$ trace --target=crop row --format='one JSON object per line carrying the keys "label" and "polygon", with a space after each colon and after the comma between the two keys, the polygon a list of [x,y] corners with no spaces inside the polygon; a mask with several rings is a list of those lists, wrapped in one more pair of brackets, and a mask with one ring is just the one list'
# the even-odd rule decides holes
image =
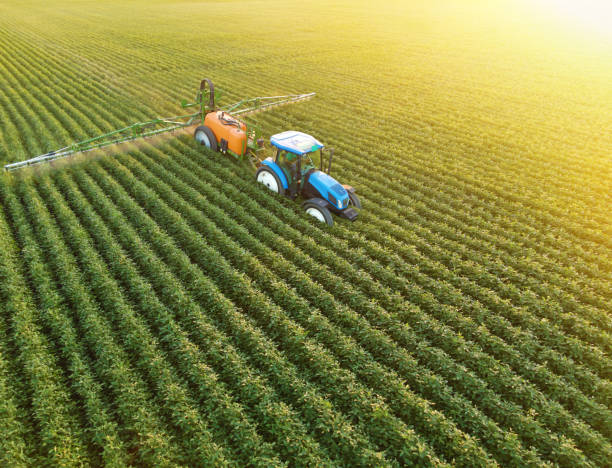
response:
{"label": "crop row", "polygon": [[4,355],[0,352],[0,418],[2,422],[0,429],[0,448],[1,452],[0,459],[3,465],[25,467],[31,464],[32,460],[27,456],[27,448],[23,433],[23,419],[14,398],[14,392],[10,385],[11,376],[8,370],[8,364]]}
{"label": "crop row", "polygon": [[[191,171],[196,171],[200,172],[199,177],[207,177],[208,171],[215,165],[210,165],[205,158],[199,158],[198,163],[199,164],[207,167],[200,169],[193,163],[188,160],[188,158],[182,158],[181,164],[189,166]],[[252,182],[249,181],[241,185],[241,190],[243,191],[251,189]],[[321,237],[321,233],[313,230],[313,235],[316,235],[317,238]],[[388,284],[393,288],[397,287],[397,281]],[[243,203],[250,197],[243,197],[238,203]],[[278,211],[275,206],[271,204],[270,209]],[[352,249],[344,249],[345,252],[349,252],[349,256]],[[326,263],[332,262],[333,265],[333,259],[327,259]],[[167,161],[163,164],[172,164]],[[308,223],[303,223],[304,226],[308,226]],[[253,196],[257,196],[257,192],[255,192]],[[306,227],[303,227],[300,229],[306,229]],[[591,381],[589,385],[594,384]],[[181,158],[179,155],[175,157]],[[359,258],[359,255],[354,258]],[[236,183],[240,181],[235,180]],[[229,187],[226,191],[231,189]],[[339,249],[334,247],[337,251]],[[336,242],[335,245],[339,245]],[[335,244],[329,244],[333,246]],[[228,174],[230,172],[226,171]]]}
{"label": "crop row", "polygon": [[[176,274],[176,278],[169,272],[164,272],[165,266],[151,250],[147,242],[139,239],[138,234],[128,221],[104,196],[100,196],[103,192],[79,171],[73,174],[79,184],[80,188],[103,218],[107,225],[117,232],[117,239],[130,252],[141,268],[145,270],[158,291],[163,287],[164,283],[159,284],[157,278],[158,273],[164,273],[161,279],[168,279],[175,293],[181,289],[180,285],[183,284],[189,296],[185,296],[185,302],[191,302],[190,297],[202,303],[202,310],[212,314],[211,321],[222,329],[227,329],[231,332],[227,335],[235,340],[239,339],[237,346],[244,351],[244,358],[254,361],[278,388],[278,393],[285,397],[290,396],[290,402],[302,411],[302,415],[310,424],[314,433],[324,433],[323,442],[330,445],[330,450],[343,451],[353,445],[357,448],[361,447],[365,454],[372,451],[360,439],[359,432],[354,429],[321,398],[316,390],[302,379],[299,374],[271,344],[217,291],[215,286],[191,262],[183,252],[173,247],[170,253],[174,256],[164,258],[169,268]],[[191,317],[189,321],[197,323],[198,329],[212,330],[206,321],[206,317],[197,317],[197,321]],[[213,332],[224,344],[229,339],[218,332]],[[164,300],[169,301],[172,296],[159,293]],[[202,341],[203,332],[198,332],[198,339]],[[165,244],[167,248],[173,244],[166,239]],[[330,428],[335,428],[331,433],[327,433]],[[232,348],[229,344],[227,349],[231,352]],[[161,235],[156,230],[152,234]],[[162,237],[158,242],[165,241]]]}
{"label": "crop row", "polygon": [[[82,333],[82,337],[95,357],[97,377],[105,382],[114,393],[118,416],[125,430],[135,438],[131,442],[137,449],[142,462],[147,463],[167,464],[169,460],[178,459],[177,453],[168,444],[170,437],[151,404],[151,397],[144,384],[135,374],[128,363],[128,359],[116,342],[108,325],[93,306],[89,307],[87,302],[79,302],[80,307],[76,310],[79,332],[72,332],[67,328],[68,333]],[[85,296],[72,288],[83,289],[83,285],[74,281],[72,274],[62,278],[62,289],[66,290],[65,297],[70,301],[84,301]],[[25,246],[31,250],[37,245],[38,239],[32,239],[26,219],[20,219],[23,232],[22,238]],[[43,259],[44,265],[31,264],[39,271],[44,271],[47,260]],[[58,262],[67,262],[66,255],[60,257],[56,256]],[[44,281],[54,281],[49,278],[40,278]]]}
{"label": "crop row", "polygon": [[[323,282],[326,284],[337,284],[339,279],[330,278]],[[326,275],[320,270],[312,274],[316,277],[323,279]],[[250,276],[256,278],[269,277],[269,274],[265,275],[261,273],[259,274],[255,274],[251,273]],[[278,270],[280,271],[286,271],[290,269],[291,265],[287,264]],[[304,266],[295,256],[291,259],[303,268]],[[189,211],[189,206],[185,206],[180,210],[183,214]],[[240,209],[238,208],[231,209],[228,207],[224,209],[228,212],[234,212]],[[208,238],[212,238],[210,233],[202,233]],[[346,296],[346,293],[338,293],[338,297]],[[234,249],[225,248],[223,252],[232,251]],[[258,258],[264,258],[264,253],[258,255]],[[257,227],[254,226],[249,228],[251,231]],[[205,209],[206,205],[202,205],[200,209]],[[165,179],[168,179],[168,174],[166,171]],[[154,183],[149,179],[148,185]],[[176,201],[173,201],[172,206],[176,205]],[[241,224],[244,224],[244,220],[241,220]],[[331,307],[327,303],[326,308]],[[320,291],[316,296],[320,296]],[[305,294],[303,290],[301,294]],[[192,201],[190,202],[194,203],[196,202]],[[278,239],[276,242],[279,243]]]}
{"label": "crop row", "polygon": [[[54,463],[75,466],[88,460],[88,451],[78,419],[76,408],[66,387],[64,377],[55,357],[51,352],[46,338],[40,328],[38,310],[34,305],[24,280],[14,265],[15,260],[7,256],[2,264],[6,271],[0,284],[8,323],[13,335],[12,340],[17,348],[19,364],[27,381],[33,409],[33,416],[39,428],[41,449],[47,463]],[[5,204],[7,198],[7,187],[0,183],[0,196]],[[13,218],[11,207],[5,205],[6,211]]]}
{"label": "crop row", "polygon": [[[112,164],[108,164],[103,161],[102,160],[102,164],[110,170],[114,177],[119,179],[119,180],[123,179],[127,189],[130,190],[127,186],[130,185],[125,178],[125,175],[122,176],[121,172],[117,169],[116,165]],[[147,201],[142,203],[154,203],[153,198],[147,197]],[[137,197],[141,197],[145,195],[143,195],[132,192],[133,196]],[[186,237],[181,239],[182,245],[189,239]],[[183,206],[183,210],[187,210],[188,208],[187,206]],[[179,222],[176,220],[173,225],[175,225]],[[259,278],[263,275],[258,275]],[[133,182],[130,183],[133,184]],[[174,201],[173,206],[175,202]]]}
{"label": "crop row", "polygon": [[[161,404],[173,426],[179,444],[184,445],[190,461],[205,460],[212,464],[222,463],[225,452],[212,442],[212,437],[226,441],[225,446],[238,462],[255,466],[279,464],[269,446],[262,441],[236,405],[218,387],[216,377],[203,366],[190,370],[196,380],[199,405],[189,395],[182,380],[167,363],[168,359],[143,321],[126,302],[119,288],[109,276],[106,266],[91,249],[85,234],[73,224],[64,225],[64,235],[73,251],[79,254],[79,265],[83,269],[84,283],[89,284],[99,303],[109,315],[117,333],[131,355],[139,357],[135,364],[148,380],[163,397]],[[62,244],[57,234],[46,227],[46,238],[53,242],[49,247],[50,251]],[[168,339],[184,353],[185,342],[177,336],[169,335]],[[84,308],[92,302],[84,294],[80,299],[80,308]],[[47,216],[42,207],[38,211],[39,219],[44,220]],[[39,205],[41,200],[32,198],[27,201]],[[64,258],[68,252],[58,253]],[[207,417],[208,424],[202,419],[203,415]]]}
{"label": "crop row", "polygon": [[[127,463],[128,458],[127,452],[119,435],[119,431],[116,421],[112,420],[108,405],[104,398],[102,388],[91,371],[91,364],[82,344],[79,340],[71,319],[58,293],[50,280],[50,274],[41,258],[39,246],[28,240],[24,240],[23,256],[33,288],[36,292],[40,306],[42,322],[46,328],[51,331],[52,338],[66,363],[69,371],[69,381],[75,393],[83,403],[92,434],[92,439],[98,446],[98,450],[101,454],[101,458],[105,464],[118,465]],[[29,234],[26,229],[20,229],[22,237]]]}
{"label": "crop row", "polygon": [[[233,437],[248,440],[245,433],[231,424],[232,418],[231,404],[223,398],[210,382],[205,380],[205,376],[210,373],[205,362],[201,358],[197,349],[157,297],[149,284],[139,277],[134,268],[129,266],[129,260],[111,240],[107,235],[98,245],[108,262],[107,264],[117,278],[123,282],[126,294],[130,296],[147,322],[154,325],[157,337],[169,348],[173,363],[198,391],[199,395],[206,395],[205,401],[208,411],[219,415],[219,423],[229,424]],[[57,196],[44,181],[40,181],[39,187],[46,200],[53,205],[53,211],[59,221],[65,223],[66,230],[78,224]],[[284,443],[288,440],[294,441],[304,437],[303,446],[308,447],[308,438],[303,434],[285,430],[289,421],[284,421],[285,427],[278,421],[274,421],[275,425],[267,430],[267,434],[270,438],[276,435],[279,443]],[[266,413],[258,415],[262,421],[271,420],[276,413]],[[256,444],[246,452],[258,453],[265,445]],[[315,455],[308,464],[319,465],[325,464]],[[282,453],[289,453],[296,450],[289,445],[282,448]],[[285,418],[287,414],[287,408],[275,408]],[[299,427],[298,421],[292,421],[295,426]],[[272,459],[266,462],[274,464]],[[80,201],[73,198],[74,203]],[[307,453],[299,456],[311,455]],[[105,227],[100,225],[100,230]],[[306,458],[301,461],[306,463]]]}
{"label": "crop row", "polygon": [[[389,181],[397,178],[394,174],[399,168],[388,174],[374,173],[367,168],[363,168],[359,161],[369,157],[355,141],[347,142],[341,135],[333,138],[335,147],[339,144],[343,151],[341,158],[336,161],[335,168],[348,178],[358,180],[360,189],[365,184],[369,202],[372,195],[388,193],[400,194],[409,202],[401,203],[400,213],[404,216],[414,215],[410,220],[422,220],[423,216],[434,221],[452,222],[455,229],[473,238],[471,241],[477,252],[487,252],[493,248],[492,253],[495,257],[501,257],[523,274],[528,274],[537,266],[531,263],[527,263],[520,258],[527,255],[532,256],[538,246],[531,239],[531,235],[518,234],[512,235],[517,229],[510,216],[505,224],[513,224],[513,230],[503,225],[496,229],[491,227],[507,219],[500,216],[500,209],[492,216],[485,213],[482,207],[487,205],[482,202],[470,207],[470,201],[464,197],[468,188],[464,187],[447,195],[448,188],[443,188],[440,184],[453,184],[457,178],[445,174],[443,166],[439,168],[441,175],[433,176],[422,168],[416,168],[410,176],[398,182],[396,187]],[[580,286],[589,289],[600,282],[601,271],[594,270],[588,283]],[[381,209],[389,211],[389,198],[378,195],[377,212]],[[563,254],[557,249],[551,251],[557,263]],[[542,281],[542,272],[536,270],[530,274]],[[282,125],[282,120],[271,116],[266,119]],[[437,186],[432,187],[432,178],[442,180]],[[595,304],[602,304],[601,299],[594,298],[588,299]],[[579,288],[574,288],[575,293],[585,295],[584,291]],[[376,181],[376,190],[367,190],[370,185]],[[555,281],[557,276],[553,274],[547,281]],[[564,252],[571,251],[572,246],[566,246]],[[533,257],[541,261],[537,265],[540,269],[542,257]],[[575,280],[581,276],[574,274],[570,277]],[[567,284],[563,281],[558,284],[567,288]],[[556,263],[552,263],[552,268],[559,269]],[[397,208],[390,213],[397,216]],[[386,164],[392,166],[396,163],[392,161]],[[609,320],[604,319],[602,323],[609,324]],[[451,240],[457,234],[451,232]],[[601,289],[606,290],[602,283]],[[406,167],[403,162],[400,167]],[[520,257],[516,258],[518,252]],[[572,266],[577,262],[573,261]]]}
{"label": "crop row", "polygon": [[[349,447],[357,442],[356,448],[363,444],[359,442],[359,433],[343,420],[343,416],[328,412],[334,407],[317,396],[318,391],[300,377],[300,373],[290,364],[285,362],[284,353],[279,353],[268,339],[255,328],[225,299],[216,291],[216,287],[194,266],[185,253],[173,246],[173,242],[162,237],[162,231],[158,228],[150,231],[149,236],[153,235],[160,239],[150,245],[166,246],[158,253],[187,288],[190,295],[200,302],[208,313],[214,314],[215,323],[222,329],[227,329],[231,338],[238,341],[237,346],[243,351],[246,358],[255,362],[264,371],[270,374],[271,379],[278,387],[279,394],[291,396],[292,403],[301,409],[307,420],[316,417],[311,423],[318,433],[323,430],[325,434],[329,428],[334,428],[334,432],[325,435],[331,438],[328,442],[338,450],[349,441],[353,440]],[[95,191],[100,191],[84,178],[81,172],[73,174],[89,200],[102,214],[113,213],[111,218],[105,217],[105,221],[115,229],[123,227],[119,239],[125,241],[124,237],[129,224],[122,220],[116,211],[112,209],[108,202]],[[366,444],[364,454],[371,453]],[[134,244],[130,243],[123,246],[133,248]],[[132,231],[132,239],[136,231]],[[141,258],[139,254],[135,259]]]}
{"label": "crop row", "polygon": [[[130,194],[138,197],[143,207],[134,204],[134,200],[123,198],[119,206],[136,225],[139,232],[144,236],[156,225],[153,218],[173,237],[193,262],[214,279],[221,291],[252,317],[257,317],[259,326],[273,328],[272,336],[279,341],[290,359],[303,366],[302,374],[322,385],[339,407],[351,413],[381,446],[386,447],[397,457],[401,458],[409,455],[403,453],[403,447],[412,439],[414,445],[423,445],[409,428],[389,412],[382,400],[366,387],[358,383],[352,374],[341,369],[329,353],[314,344],[301,327],[289,320],[279,307],[269,302],[265,295],[255,289],[245,277],[232,269],[222,257],[198,235],[193,232],[183,220],[163,204],[145,187],[138,182],[139,192]],[[114,199],[116,195],[109,186],[105,185],[105,192]],[[100,174],[95,172],[91,175],[99,181]],[[147,218],[144,209],[153,219]],[[111,179],[104,182],[113,184]],[[86,168],[93,170],[93,165]]]}
{"label": "crop row", "polygon": [[[258,218],[259,222],[266,218],[265,225],[275,230],[277,239],[281,235],[294,243],[290,248],[295,249],[298,245],[307,247],[308,252],[321,264],[327,265],[340,275],[325,280],[324,285],[337,284],[343,278],[356,286],[360,286],[364,291],[381,301],[385,301],[386,291],[378,291],[371,280],[361,274],[357,276],[350,265],[365,263],[374,276],[380,280],[386,279],[389,286],[395,290],[401,290],[399,284],[406,283],[388,274],[386,270],[379,268],[371,261],[360,260],[350,248],[335,249],[337,255],[322,255],[322,246],[334,249],[337,244],[326,235],[313,230],[312,234],[315,241],[310,241],[302,235],[309,230],[308,222],[300,222],[299,217],[293,216],[286,219],[289,225],[300,225],[300,231],[296,231],[249,200],[260,195],[254,190],[252,195],[243,194],[249,187],[240,190],[234,188],[232,184],[224,183],[211,192],[210,188],[206,193],[208,197],[221,198],[235,194],[232,198],[237,204],[233,206],[229,205],[222,207],[230,213],[234,213],[238,210],[242,211],[240,207],[248,208],[249,213]],[[206,187],[201,181],[214,179],[209,168],[199,168],[187,158],[176,154],[171,158],[154,158],[165,167],[155,171],[161,179],[167,180],[170,176],[170,172],[181,172],[181,177],[191,180],[190,184],[199,188]],[[564,398],[564,393],[570,393],[574,399],[570,408],[589,408],[584,414],[592,413],[591,417],[595,420],[606,415],[607,411],[603,408],[593,408],[590,402],[565,384],[558,383],[541,369],[531,368],[535,371],[539,370],[543,378],[542,387],[549,391],[549,387],[557,388],[557,392],[548,393],[552,396]],[[312,270],[314,263],[306,264],[302,261],[297,264],[311,272],[311,276],[320,280],[327,275],[318,265]],[[519,365],[526,365],[519,360],[523,349],[520,353],[507,352],[500,357],[515,357]],[[153,167],[147,162],[147,158],[139,157],[140,161],[148,167]],[[347,258],[351,263],[344,263],[339,260],[340,255]],[[277,250],[278,240],[270,244],[270,248]],[[605,420],[597,425],[605,430],[606,425]],[[500,349],[500,343],[494,342],[498,352]],[[342,297],[347,294],[338,292],[338,296]],[[293,263],[297,262],[297,258],[290,258]],[[482,328],[478,328],[478,333],[483,334]],[[256,229],[257,223],[248,230]],[[206,161],[202,160],[203,164],[210,166]],[[589,383],[593,386],[597,381]]]}
{"label": "crop row", "polygon": [[[5,466],[12,465],[22,467],[30,466],[35,460],[31,452],[35,446],[28,426],[24,423],[30,419],[23,401],[25,390],[18,370],[11,360],[7,332],[7,313],[5,309],[6,300],[4,288],[0,288],[0,297],[2,301],[0,308],[0,419],[2,423],[0,427],[0,463]],[[8,283],[10,277],[21,275],[15,263],[16,251],[10,231],[5,219],[3,210],[0,205],[0,283]]]}
{"label": "crop row", "polygon": [[[501,163],[492,175],[502,182],[493,191],[485,172],[467,158],[447,170],[454,181],[433,172],[444,170],[446,153],[424,169],[418,160],[400,161],[401,149],[390,147],[392,160],[374,178],[361,166],[376,130],[367,130],[352,144],[346,135],[346,125],[320,119],[339,103],[334,100],[303,122],[289,109],[288,121],[338,136],[342,157],[336,166],[339,175],[358,186],[369,208],[350,229],[339,222],[334,233],[312,224],[290,204],[253,187],[252,178],[227,161],[209,162],[184,140],[162,147],[165,155],[145,144],[144,151],[62,175],[34,182],[40,196],[25,183],[18,190],[34,233],[18,230],[19,202],[2,196],[24,254],[33,300],[43,312],[33,322],[42,326],[75,407],[64,409],[78,434],[82,425],[97,438],[79,435],[87,460],[122,458],[126,451],[142,462],[164,454],[162,447],[153,455],[136,452],[133,433],[120,433],[126,444],[105,448],[98,435],[116,434],[115,421],[136,430],[140,424],[109,404],[108,385],[113,399],[122,397],[121,388],[106,375],[107,362],[99,364],[96,336],[86,329],[99,315],[105,342],[139,383],[140,398],[153,401],[154,429],[184,437],[194,427],[205,447],[224,447],[214,452],[227,461],[319,464],[347,463],[380,464],[426,460],[431,463],[540,464],[546,459],[562,464],[605,464],[610,455],[610,415],[608,285],[603,276],[606,258],[589,263],[600,250],[598,233],[578,231],[593,224],[561,222],[553,237],[539,232],[560,210],[553,207],[543,223],[535,217],[542,207],[502,193],[509,165]],[[0,63],[1,77],[24,94],[0,90],[0,115],[6,120],[4,141],[38,152],[67,140],[122,125],[135,115],[150,116],[146,103],[132,107],[107,105],[103,81],[88,83],[85,71],[67,69],[53,49],[43,59],[27,49]],[[199,397],[211,389],[226,411],[248,426],[238,443],[219,422],[224,419]],[[168,459],[196,460],[200,444],[171,438]],[[89,323],[74,308],[76,296],[88,303]],[[262,441],[263,456],[245,452],[250,439]],[[286,125],[286,119],[265,115],[266,130]],[[113,62],[110,48],[93,68],[101,70]],[[392,110],[413,134],[419,124]],[[53,81],[48,69],[65,70],[65,82]],[[173,89],[166,95],[152,88],[150,95],[162,100],[180,93]],[[168,406],[162,388],[169,388],[178,407]],[[35,72],[43,62],[42,87],[37,88]],[[62,247],[48,252],[47,234]],[[62,284],[64,273],[77,270],[68,286]],[[189,428],[181,427],[180,414],[191,415]],[[398,192],[398,204],[389,203],[387,192]],[[244,90],[261,88],[261,77]],[[376,412],[365,412],[367,403],[376,405]],[[30,392],[32,376],[23,379]],[[526,209],[518,216],[511,212],[518,207]],[[459,144],[471,146],[471,135]],[[303,440],[298,450],[290,440]],[[495,155],[485,165],[497,165]],[[150,370],[144,359],[157,363]],[[133,343],[143,333],[144,343]]]}
{"label": "crop row", "polygon": [[[189,200],[189,205],[166,192],[159,196],[175,209],[179,209],[183,216],[193,223],[198,226],[207,226],[206,232],[198,230],[205,239],[214,239],[226,258],[230,260],[233,266],[245,272],[263,292],[264,291],[296,321],[308,329],[317,323],[316,317],[322,317],[315,304],[307,304],[298,294],[306,291],[293,291],[279,285],[275,278],[281,276],[293,286],[289,277],[297,274],[296,267],[287,261],[281,262],[271,271],[267,271],[259,265],[260,260],[265,265],[270,258],[278,259],[279,255],[269,255],[270,250],[262,245],[261,241],[270,242],[271,236],[265,236],[257,241],[234,223],[229,221],[222,225],[225,217],[217,207],[216,211],[215,222],[220,224],[221,231],[209,223],[202,225],[203,216],[199,212],[198,208],[208,207],[208,212],[214,208],[210,204]],[[336,345],[343,344],[336,353],[342,362],[350,363],[348,367],[357,375],[361,377],[369,387],[386,397],[388,401],[397,402],[391,407],[396,407],[399,413],[409,414],[409,418],[421,433],[432,432],[435,425],[427,419],[435,416],[442,421],[436,423],[442,427],[442,433],[454,433],[451,425],[445,425],[440,415],[429,415],[429,410],[422,404],[412,409],[401,401],[409,402],[415,398],[406,393],[397,377],[380,367],[366,354],[351,342],[350,336],[343,336],[333,329],[324,334],[319,330],[319,334],[326,338],[324,344],[331,349]],[[244,245],[247,238],[250,251],[256,246],[260,247],[253,253],[255,257],[246,257],[241,253],[241,246],[234,244],[224,233],[239,237]],[[147,186],[163,187],[159,180],[150,179],[146,180]],[[253,233],[260,225],[251,221],[246,227]],[[234,212],[243,210],[232,203],[224,208]],[[312,291],[314,284],[307,281],[302,286]],[[319,296],[323,292],[314,290],[315,294]],[[312,330],[314,337],[319,336]],[[233,255],[234,250],[239,253]],[[304,322],[306,316],[308,320]]]}
{"label": "crop row", "polygon": [[[287,405],[279,401],[279,397],[262,376],[258,375],[248,367],[243,356],[229,343],[228,338],[216,329],[206,318],[204,312],[184,290],[180,283],[160,260],[154,256],[146,246],[111,207],[103,212],[113,218],[120,231],[119,236],[131,249],[125,253],[117,244],[109,228],[90,206],[71,180],[63,174],[58,174],[57,186],[83,225],[94,238],[98,249],[123,280],[126,288],[137,283],[139,292],[145,290],[152,303],[150,313],[154,314],[152,320],[164,320],[168,327],[176,328],[178,323],[187,332],[199,349],[200,359],[190,350],[186,357],[195,370],[202,365],[200,361],[212,362],[219,376],[240,399],[242,406],[256,419],[266,423],[259,425],[267,437],[274,440],[284,458],[299,460],[305,465],[322,466],[327,464],[317,443],[308,435],[297,414]],[[143,278],[128,256],[132,255],[136,262],[145,269]],[[164,299],[175,318],[170,317],[158,301]]]}
{"label": "crop row", "polygon": [[[402,349],[345,305],[339,303],[330,294],[303,274],[307,273],[325,283],[342,281],[336,277],[328,278],[326,273],[311,272],[312,262],[305,264],[298,253],[288,252],[286,248],[279,248],[279,244],[295,249],[294,245],[280,239],[266,227],[280,224],[268,214],[262,213],[260,207],[246,211],[247,207],[232,203],[222,195],[226,187],[205,188],[206,199],[171,176],[170,172],[159,169],[153,172],[165,173],[164,179],[183,195],[193,209],[183,206],[181,213],[199,217],[194,210],[205,209],[207,217],[211,217],[221,230],[230,235],[262,262],[261,267],[256,260],[244,260],[244,254],[233,255],[224,253],[240,249],[215,228],[208,227],[206,232],[199,231],[206,239],[214,239],[221,245],[225,256],[247,274],[297,321],[308,329],[312,329],[313,336],[321,336],[326,346],[333,350],[345,362],[354,363],[356,373],[365,372],[373,375],[378,366],[366,353],[353,343],[351,337],[388,366],[398,368],[407,382],[429,398],[433,398],[437,407],[453,417],[462,426],[476,432],[489,446],[501,436],[496,428],[490,433],[492,423],[472,409],[468,402],[453,395],[451,390],[438,378],[426,369],[421,367]],[[283,277],[295,290],[277,286],[274,277]],[[388,387],[394,379],[393,374],[383,370],[386,374],[383,381]],[[237,223],[230,221],[225,213],[230,213]],[[324,315],[329,316],[336,325],[332,325]],[[304,269],[304,273],[298,272],[296,265]],[[171,206],[177,206],[177,201],[172,199]],[[376,383],[371,381],[370,386],[377,389]],[[138,157],[144,163],[143,152]],[[288,254],[292,261],[283,260]],[[345,330],[342,335],[335,327]],[[263,265],[273,271],[262,270]],[[346,298],[347,294],[340,294],[336,296]],[[313,307],[320,307],[324,314]],[[147,179],[147,185],[154,183]],[[267,245],[261,244],[262,239]],[[519,449],[518,454],[524,455]]]}

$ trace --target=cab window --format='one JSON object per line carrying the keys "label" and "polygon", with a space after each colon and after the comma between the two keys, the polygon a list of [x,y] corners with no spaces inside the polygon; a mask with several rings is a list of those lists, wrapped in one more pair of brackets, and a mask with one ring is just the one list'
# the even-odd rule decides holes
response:
{"label": "cab window", "polygon": [[280,164],[284,165],[296,163],[297,161],[298,156],[296,154],[282,150],[281,150],[279,154],[277,159],[277,163]]}
{"label": "cab window", "polygon": [[297,169],[297,163],[298,157],[296,154],[282,150],[281,150],[277,157],[277,163],[281,168],[285,174],[290,185],[293,180]]}
{"label": "cab window", "polygon": [[303,158],[302,165],[302,172],[305,173],[309,171],[307,170],[313,169],[317,169],[320,167],[321,159],[321,149],[305,154]]}

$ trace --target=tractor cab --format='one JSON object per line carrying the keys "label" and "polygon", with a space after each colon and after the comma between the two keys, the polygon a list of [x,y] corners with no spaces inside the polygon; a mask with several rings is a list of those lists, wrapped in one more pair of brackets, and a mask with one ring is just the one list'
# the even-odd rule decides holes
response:
{"label": "tractor cab", "polygon": [[[285,133],[274,135],[271,139],[271,144],[276,148],[275,161],[284,173],[290,186],[302,177],[309,171],[316,168],[318,163],[321,161],[323,145],[312,137],[306,134],[295,132],[283,132]],[[290,133],[290,138],[284,135]]]}
{"label": "tractor cab", "polygon": [[[352,221],[356,219],[358,213],[354,208],[361,208],[360,202],[352,187],[339,184],[330,174],[333,151],[324,152],[324,145],[312,136],[301,132],[293,131],[286,131],[272,136],[270,142],[276,150],[274,157],[269,157],[262,161],[261,165],[257,172],[257,180],[273,191],[295,199],[300,194],[305,200],[303,206],[307,213],[329,225],[333,224],[332,213],[342,216]],[[324,161],[326,154],[328,160],[327,171],[324,171]]]}

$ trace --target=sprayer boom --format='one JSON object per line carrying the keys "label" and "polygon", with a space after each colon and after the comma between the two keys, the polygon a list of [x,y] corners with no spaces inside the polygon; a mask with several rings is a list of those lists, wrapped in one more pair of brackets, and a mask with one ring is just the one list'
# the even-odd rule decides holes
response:
{"label": "sprayer boom", "polygon": [[215,95],[214,87],[208,78],[201,82],[200,88],[197,93],[195,102],[187,104],[184,100],[181,104],[183,108],[194,107],[199,107],[199,111],[191,114],[163,118],[159,118],[144,122],[135,123],[129,126],[72,144],[63,148],[40,155],[26,160],[5,165],[4,170],[11,171],[62,158],[79,153],[83,153],[116,144],[153,136],[191,126],[204,121],[206,114],[215,111],[231,112],[234,116],[243,116],[267,110],[271,108],[283,105],[300,102],[313,97],[316,93],[265,97],[259,97],[242,100],[236,103],[216,108],[214,103]]}

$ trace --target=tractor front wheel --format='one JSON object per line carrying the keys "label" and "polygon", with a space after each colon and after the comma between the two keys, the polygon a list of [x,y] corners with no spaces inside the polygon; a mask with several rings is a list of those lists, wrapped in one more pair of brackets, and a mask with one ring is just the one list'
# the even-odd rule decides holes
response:
{"label": "tractor front wheel", "polygon": [[349,200],[349,204],[352,204],[355,208],[360,209],[361,209],[361,204],[360,200],[357,195],[353,192],[348,192]]}
{"label": "tractor front wheel", "polygon": [[197,142],[202,145],[205,146],[213,151],[217,151],[217,141],[215,136],[213,132],[207,125],[202,125],[197,127],[194,133],[194,137]]}
{"label": "tractor front wheel", "polygon": [[328,209],[324,207],[318,205],[314,203],[304,202],[303,207],[306,213],[312,216],[319,221],[325,223],[329,226],[333,226],[334,223],[332,215]]}
{"label": "tractor front wheel", "polygon": [[284,195],[285,191],[278,177],[272,170],[265,166],[262,166],[257,170],[256,175],[256,181],[262,184],[272,191],[281,195]]}

